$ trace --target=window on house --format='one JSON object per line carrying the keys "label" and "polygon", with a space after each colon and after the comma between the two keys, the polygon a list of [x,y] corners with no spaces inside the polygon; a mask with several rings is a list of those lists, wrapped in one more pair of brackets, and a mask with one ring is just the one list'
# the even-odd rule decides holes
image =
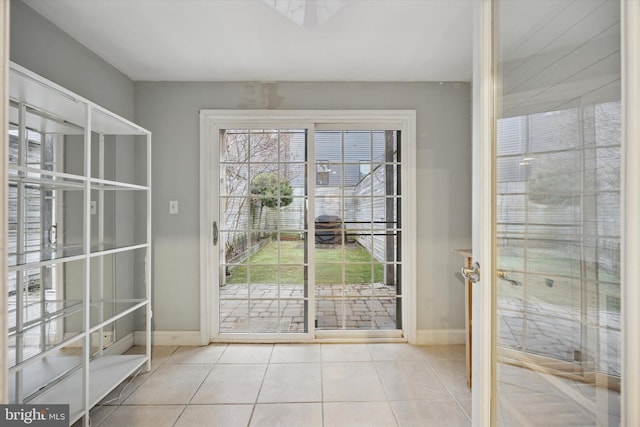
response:
{"label": "window on house", "polygon": [[316,169],[316,185],[329,185],[329,175],[330,171],[329,162],[325,160],[321,160],[317,162]]}
{"label": "window on house", "polygon": [[370,161],[366,160],[362,160],[360,161],[359,170],[359,178],[361,179],[368,175],[371,171],[371,165]]}

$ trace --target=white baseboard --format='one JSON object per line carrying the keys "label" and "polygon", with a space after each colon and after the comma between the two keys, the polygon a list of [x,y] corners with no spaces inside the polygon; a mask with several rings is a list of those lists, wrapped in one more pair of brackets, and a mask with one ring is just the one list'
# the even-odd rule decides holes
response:
{"label": "white baseboard", "polygon": [[110,345],[104,352],[111,355],[119,355],[123,354],[130,348],[134,345],[134,337],[133,333],[129,333],[124,337]]}
{"label": "white baseboard", "polygon": [[[446,345],[465,344],[465,329],[430,329],[426,330],[417,330],[417,345]],[[197,346],[201,345],[201,336],[200,331],[152,331],[151,335],[152,345],[157,346],[173,345],[182,346]],[[133,337],[133,345],[145,345],[146,335],[144,331],[135,331]]]}
{"label": "white baseboard", "polygon": [[[134,338],[133,333],[129,333],[124,337],[113,343],[113,333],[110,331],[105,331],[103,337],[104,353],[114,355],[121,355],[134,345]],[[78,339],[67,345],[66,348],[81,348],[84,344],[84,339]],[[92,342],[93,344],[97,343],[97,338],[99,337],[99,333],[97,332],[92,335]],[[75,333],[67,333],[65,338],[68,339],[78,335]]]}
{"label": "white baseboard", "polygon": [[426,330],[417,330],[417,345],[448,345],[465,344],[465,329],[430,329]]}
{"label": "white baseboard", "polygon": [[[113,342],[113,331],[103,331],[103,344],[105,349],[110,346]],[[84,346],[84,339],[78,339],[65,346],[68,348],[78,348]],[[78,332],[67,332],[64,336],[65,341],[79,336]],[[94,346],[98,341],[100,334],[99,332],[95,332],[91,334],[91,342]]]}
{"label": "white baseboard", "polygon": [[[201,336],[200,331],[151,331],[151,342],[153,346],[166,346],[170,345],[185,346],[197,346],[201,345]],[[143,331],[136,331],[134,334],[134,345],[144,345],[146,341],[146,333]]]}

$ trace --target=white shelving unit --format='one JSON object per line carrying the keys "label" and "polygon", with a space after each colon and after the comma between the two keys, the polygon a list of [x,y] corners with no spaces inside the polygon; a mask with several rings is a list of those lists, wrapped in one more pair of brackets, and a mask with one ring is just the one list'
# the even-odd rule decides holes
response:
{"label": "white shelving unit", "polygon": [[[139,370],[150,370],[151,279],[151,135],[149,131],[15,64],[11,64],[10,86],[8,238],[9,344],[9,403],[70,404],[70,425],[84,416],[84,425],[89,426],[89,411],[124,380]],[[135,344],[144,345],[142,354],[123,354]]]}

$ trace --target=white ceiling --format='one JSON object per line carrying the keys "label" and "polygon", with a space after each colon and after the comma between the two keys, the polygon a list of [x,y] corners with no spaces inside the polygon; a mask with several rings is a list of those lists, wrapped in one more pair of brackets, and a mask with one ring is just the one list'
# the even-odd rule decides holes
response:
{"label": "white ceiling", "polygon": [[472,68],[472,0],[54,0],[24,0],[27,4],[135,81],[470,81]]}

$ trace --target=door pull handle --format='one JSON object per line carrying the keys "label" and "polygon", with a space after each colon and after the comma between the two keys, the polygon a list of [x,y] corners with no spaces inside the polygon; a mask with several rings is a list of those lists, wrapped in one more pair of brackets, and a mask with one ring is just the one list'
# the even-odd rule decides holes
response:
{"label": "door pull handle", "polygon": [[478,262],[474,262],[472,266],[470,268],[466,267],[461,268],[461,273],[468,281],[472,283],[476,283],[480,280],[480,276],[479,272],[480,266]]}
{"label": "door pull handle", "polygon": [[212,235],[213,241],[213,246],[216,246],[218,242],[218,228],[217,223],[218,222],[214,221],[212,227],[212,231],[213,231]]}

